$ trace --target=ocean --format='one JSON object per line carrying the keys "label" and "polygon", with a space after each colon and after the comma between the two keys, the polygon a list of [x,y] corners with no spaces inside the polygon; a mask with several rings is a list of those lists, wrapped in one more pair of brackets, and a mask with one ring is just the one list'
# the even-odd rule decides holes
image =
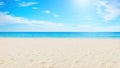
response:
{"label": "ocean", "polygon": [[120,32],[0,32],[0,38],[120,38]]}
{"label": "ocean", "polygon": [[120,38],[120,32],[0,32],[0,38]]}

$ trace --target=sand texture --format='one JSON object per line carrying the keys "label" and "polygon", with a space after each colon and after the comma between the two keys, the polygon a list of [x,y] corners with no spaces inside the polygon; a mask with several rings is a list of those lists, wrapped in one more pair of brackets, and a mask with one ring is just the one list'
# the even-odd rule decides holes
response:
{"label": "sand texture", "polygon": [[67,39],[62,38],[60,39],[55,38],[57,39],[43,38],[0,38],[0,68],[120,68],[120,39],[73,39],[75,38]]}

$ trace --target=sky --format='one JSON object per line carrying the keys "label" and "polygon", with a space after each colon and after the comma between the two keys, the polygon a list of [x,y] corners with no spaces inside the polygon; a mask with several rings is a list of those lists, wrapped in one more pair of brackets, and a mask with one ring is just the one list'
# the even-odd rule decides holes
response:
{"label": "sky", "polygon": [[0,0],[0,32],[120,32],[120,0]]}

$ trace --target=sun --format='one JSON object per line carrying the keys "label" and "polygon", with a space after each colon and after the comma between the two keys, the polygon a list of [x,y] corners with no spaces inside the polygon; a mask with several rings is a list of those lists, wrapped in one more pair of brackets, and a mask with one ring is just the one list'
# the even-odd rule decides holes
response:
{"label": "sun", "polygon": [[92,0],[71,0],[71,4],[72,2],[73,6],[78,7],[88,7],[90,5],[91,1]]}

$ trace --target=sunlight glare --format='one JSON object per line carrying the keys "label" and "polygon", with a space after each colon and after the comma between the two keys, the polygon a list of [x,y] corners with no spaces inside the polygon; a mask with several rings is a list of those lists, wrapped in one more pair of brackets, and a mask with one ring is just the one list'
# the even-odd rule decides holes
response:
{"label": "sunlight glare", "polygon": [[73,3],[73,6],[78,7],[88,7],[90,5],[91,1],[92,0],[74,0],[70,1]]}

